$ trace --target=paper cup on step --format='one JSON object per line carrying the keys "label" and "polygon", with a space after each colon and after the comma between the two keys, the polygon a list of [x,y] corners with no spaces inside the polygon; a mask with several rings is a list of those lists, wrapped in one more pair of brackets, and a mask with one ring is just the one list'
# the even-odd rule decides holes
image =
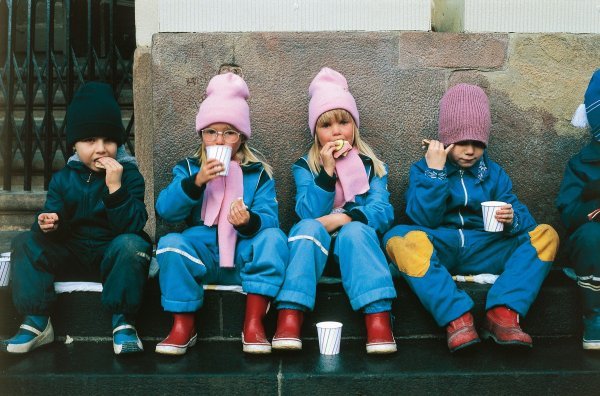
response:
{"label": "paper cup on step", "polygon": [[328,321],[326,322],[320,322],[316,324],[318,335],[320,353],[324,355],[335,355],[339,353],[340,348],[341,336],[342,328],[343,324],[338,322]]}
{"label": "paper cup on step", "polygon": [[507,204],[505,202],[497,201],[487,201],[481,203],[482,208],[482,212],[484,224],[484,230],[490,232],[501,232],[504,228],[504,224],[497,221],[495,217],[498,209]]}
{"label": "paper cup on step", "polygon": [[220,161],[224,166],[224,170],[217,175],[225,176],[228,174],[231,157],[231,152],[232,150],[230,146],[224,145],[213,145],[211,146],[207,146],[206,149],[207,158],[210,159],[214,158]]}
{"label": "paper cup on step", "polygon": [[0,257],[0,287],[7,287],[9,283],[10,277],[10,255],[7,253],[3,253]]}

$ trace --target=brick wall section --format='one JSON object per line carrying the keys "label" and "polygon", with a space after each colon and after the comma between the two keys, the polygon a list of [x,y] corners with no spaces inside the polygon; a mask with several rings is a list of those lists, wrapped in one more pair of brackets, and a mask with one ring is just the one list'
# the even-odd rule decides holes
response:
{"label": "brick wall section", "polygon": [[[198,103],[209,80],[222,63],[234,62],[242,66],[252,96],[250,100],[253,134],[251,144],[263,152],[274,167],[283,228],[287,231],[294,222],[293,205],[294,190],[290,168],[292,163],[306,151],[311,141],[307,126],[308,84],[321,67],[328,66],[345,73],[361,114],[361,134],[390,166],[389,188],[394,206],[402,208],[409,166],[422,155],[419,145],[421,138],[437,136],[438,103],[446,88],[459,82],[476,83],[484,87],[490,98],[493,124],[489,151],[492,157],[503,166],[513,178],[515,190],[539,221],[559,225],[559,220],[553,204],[566,162],[588,139],[588,133],[571,127],[568,122],[574,110],[581,101],[590,75],[600,63],[600,42],[597,35],[565,35],[471,34],[417,32],[354,32],[350,33],[277,33],[185,34],[161,33],[154,36],[151,56],[152,66],[135,68],[135,79],[141,73],[150,74],[144,85],[136,83],[136,94],[142,91],[152,93],[152,106],[136,107],[136,119],[152,117],[152,130],[136,130],[136,134],[152,134],[153,153],[144,151],[138,155],[151,155],[153,180],[147,180],[148,187],[156,196],[170,181],[172,168],[177,161],[197,148],[198,140],[194,132],[194,121]],[[155,237],[175,228],[157,220]]]}

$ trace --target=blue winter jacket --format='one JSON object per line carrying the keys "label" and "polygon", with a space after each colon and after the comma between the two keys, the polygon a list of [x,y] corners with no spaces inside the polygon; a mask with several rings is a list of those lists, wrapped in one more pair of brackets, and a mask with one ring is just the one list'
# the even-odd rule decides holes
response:
{"label": "blue winter jacket", "polygon": [[[330,177],[322,167],[320,174],[313,174],[309,167],[306,155],[295,162],[292,168],[296,186],[296,199],[295,210],[300,219],[314,219],[331,213],[333,209],[335,190],[336,177]],[[391,227],[394,217],[393,208],[389,201],[389,193],[387,189],[387,167],[386,174],[382,177],[375,176],[372,161],[369,157],[360,155],[368,175],[370,189],[365,193],[355,197],[355,202],[347,202],[342,209],[355,221],[359,221],[375,229],[379,234],[383,234]]]}
{"label": "blue winter jacket", "polygon": [[406,213],[416,224],[430,228],[442,227],[460,229],[483,230],[483,223],[481,203],[487,201],[502,201],[511,204],[514,210],[514,219],[511,227],[504,227],[504,233],[515,234],[533,229],[536,225],[535,221],[525,205],[520,202],[512,191],[512,182],[504,170],[496,163],[490,160],[485,152],[478,162],[468,168],[462,168],[448,160],[444,169],[440,171],[429,168],[424,157],[411,166],[409,178],[409,185],[406,195],[407,206]]}
{"label": "blue winter jacket", "polygon": [[555,203],[561,214],[561,218],[566,227],[569,234],[573,232],[580,226],[589,221],[587,215],[596,209],[600,208],[600,142],[593,140],[568,162],[558,196]]}
{"label": "blue winter jacket", "polygon": [[[188,226],[204,225],[201,216],[201,211],[204,194],[205,186],[199,187],[194,183],[196,175],[200,170],[200,165],[197,158],[186,158],[178,163],[173,170],[173,180],[159,195],[156,204],[156,214],[168,222],[177,222],[185,220]],[[246,226],[237,228],[238,236],[243,237],[252,237],[263,229],[279,227],[278,212],[274,180],[268,175],[261,163],[253,163],[246,166],[242,166],[244,195],[243,199],[250,213],[250,221]]]}
{"label": "blue winter jacket", "polygon": [[[129,233],[136,233],[142,235],[148,217],[144,201],[144,180],[138,169],[134,158],[126,154],[124,148],[120,147],[117,152],[117,160],[123,167],[121,182],[121,188],[109,195],[104,172],[94,172],[82,163],[76,153],[68,161],[64,168],[53,175],[49,187],[43,213],[57,213],[59,217],[59,225],[57,231],[44,234],[49,238],[60,240],[71,238],[87,241],[92,244],[98,241],[110,241],[120,234]],[[32,231],[41,232],[36,219],[32,227]]]}

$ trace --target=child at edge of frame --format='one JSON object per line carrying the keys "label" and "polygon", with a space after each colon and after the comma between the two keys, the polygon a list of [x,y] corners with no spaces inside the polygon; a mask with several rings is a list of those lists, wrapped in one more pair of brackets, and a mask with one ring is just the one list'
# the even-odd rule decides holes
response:
{"label": "child at edge of frame", "polygon": [[120,109],[110,85],[98,82],[87,82],[79,88],[68,107],[66,118],[66,141],[68,146],[73,146],[74,152],[62,169],[54,174],[50,182],[44,207],[29,231],[19,235],[12,241],[11,269],[12,293],[15,308],[25,317],[16,335],[7,340],[0,341],[0,350],[15,354],[22,354],[54,341],[54,333],[49,315],[56,300],[54,281],[57,276],[80,274],[88,274],[101,279],[103,288],[101,297],[102,305],[112,313],[113,352],[118,355],[142,352],[143,348],[135,327],[135,317],[141,305],[152,252],[152,243],[143,230],[148,217],[144,201],[145,183],[134,158],[126,153],[124,146],[125,136]]}

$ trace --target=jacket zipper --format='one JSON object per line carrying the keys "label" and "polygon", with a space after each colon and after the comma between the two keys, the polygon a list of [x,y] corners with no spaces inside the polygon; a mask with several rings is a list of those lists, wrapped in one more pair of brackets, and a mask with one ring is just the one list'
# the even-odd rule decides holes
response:
{"label": "jacket zipper", "polygon": [[[461,213],[460,208],[458,212],[461,223],[461,228],[458,230],[461,238],[461,247],[464,247],[464,244],[465,240],[463,232],[464,224],[464,219]],[[468,203],[468,195],[466,187],[463,178],[464,170],[461,169],[459,172],[461,180],[461,182],[465,196],[464,207],[466,207]]]}

